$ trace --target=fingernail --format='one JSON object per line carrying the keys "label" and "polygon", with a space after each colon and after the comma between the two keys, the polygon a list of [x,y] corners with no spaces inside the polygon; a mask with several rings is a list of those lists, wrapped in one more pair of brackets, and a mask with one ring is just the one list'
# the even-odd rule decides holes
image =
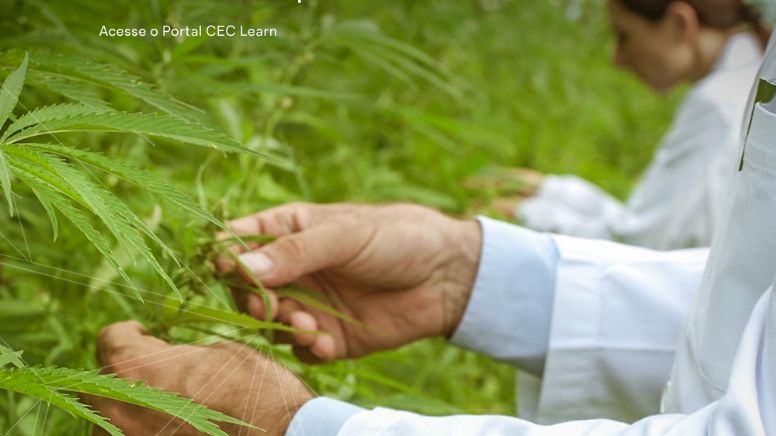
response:
{"label": "fingernail", "polygon": [[273,268],[273,263],[265,254],[257,251],[242,254],[239,257],[242,263],[246,266],[255,274],[260,277],[271,272]]}

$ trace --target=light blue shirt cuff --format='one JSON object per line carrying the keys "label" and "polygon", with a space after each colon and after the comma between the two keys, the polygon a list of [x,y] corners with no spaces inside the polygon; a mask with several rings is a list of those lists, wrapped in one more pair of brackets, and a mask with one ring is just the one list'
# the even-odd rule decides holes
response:
{"label": "light blue shirt cuff", "polygon": [[477,217],[483,232],[483,241],[479,267],[470,299],[461,322],[450,340],[453,344],[486,354],[496,359],[504,361],[536,375],[542,375],[548,346],[559,252],[554,240],[548,235],[484,217]]}
{"label": "light blue shirt cuff", "polygon": [[367,410],[342,401],[324,397],[318,397],[305,403],[297,412],[293,418],[284,436],[336,436],[339,431],[344,425],[349,418],[358,413]]}

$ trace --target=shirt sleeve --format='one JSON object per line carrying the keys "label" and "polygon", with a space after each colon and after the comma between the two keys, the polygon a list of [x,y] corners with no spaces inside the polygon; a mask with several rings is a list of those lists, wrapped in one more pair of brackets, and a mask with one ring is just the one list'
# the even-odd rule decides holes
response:
{"label": "shirt sleeve", "polygon": [[287,436],[336,436],[347,420],[356,414],[365,410],[357,406],[341,401],[325,397],[318,397],[304,404],[297,412],[294,416],[285,434]]}
{"label": "shirt sleeve", "polygon": [[451,343],[479,352],[509,363],[535,374],[540,374],[544,365],[549,335],[558,253],[555,243],[550,236],[484,217],[479,217],[483,238],[480,265],[469,302],[461,322],[451,338]]}
{"label": "shirt sleeve", "polygon": [[539,233],[513,225],[480,217],[483,239],[481,260],[471,297],[461,322],[451,339],[452,343],[490,356],[542,377],[541,384],[520,386],[521,414],[536,422],[551,423],[599,416],[629,421],[657,412],[663,387],[668,378],[690,302],[699,288],[709,249],[697,249],[662,252],[610,242]]}
{"label": "shirt sleeve", "polygon": [[450,436],[462,435],[561,436],[589,435],[606,436],[666,436],[671,435],[694,436],[718,435],[725,436],[774,434],[776,427],[776,361],[776,302],[771,288],[761,299],[753,311],[737,352],[728,391],[723,397],[692,413],[651,415],[632,424],[604,419],[570,421],[546,426],[511,417],[462,415],[443,417],[429,417],[407,412],[381,408],[357,413],[347,420],[337,436],[362,435],[366,434],[382,436],[399,435],[404,436],[438,434]]}
{"label": "shirt sleeve", "polygon": [[549,342],[542,382],[537,397],[536,413],[531,419],[545,424],[594,417],[604,417],[624,421],[632,421],[657,412],[663,387],[670,377],[671,369],[691,302],[700,288],[709,249],[657,251],[600,240],[591,240],[557,235],[553,237],[560,255],[557,263]]}
{"label": "shirt sleeve", "polygon": [[672,127],[666,135],[645,172],[626,203],[620,202],[592,183],[572,175],[547,176],[535,196],[523,202],[515,212],[516,217],[531,229],[580,237],[612,240],[655,249],[665,250],[709,245],[721,208],[720,199],[724,198],[739,142],[740,121],[744,110],[734,110],[710,97],[703,90],[695,89],[688,97],[678,112]]}

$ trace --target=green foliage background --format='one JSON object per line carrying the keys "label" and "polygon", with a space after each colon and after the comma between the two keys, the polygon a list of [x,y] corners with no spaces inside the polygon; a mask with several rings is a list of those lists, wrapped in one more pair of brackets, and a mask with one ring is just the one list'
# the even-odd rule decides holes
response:
{"label": "green foliage background", "polygon": [[[611,43],[603,0],[498,0],[381,2],[261,0],[230,2],[206,1],[42,1],[0,0],[0,78],[17,68],[24,50],[39,59],[89,60],[125,71],[185,105],[154,104],[127,90],[78,79],[29,74],[15,116],[46,104],[78,102],[96,108],[147,113],[168,111],[221,132],[246,148],[279,157],[286,163],[275,165],[249,154],[228,155],[151,136],[117,132],[78,132],[53,135],[49,142],[94,151],[153,173],[192,196],[199,205],[224,220],[288,201],[412,201],[464,217],[490,193],[465,190],[460,181],[489,165],[527,166],[546,172],[580,174],[620,197],[626,196],[668,123],[678,96],[658,97],[610,64]],[[95,369],[94,337],[103,325],[132,317],[156,327],[163,323],[162,303],[174,293],[146,261],[131,261],[133,249],[113,239],[113,260],[123,267],[145,299],[142,303],[95,247],[65,220],[60,220],[58,238],[52,242],[52,224],[33,194],[13,181],[19,213],[11,217],[0,205],[0,344],[23,352],[25,364]],[[296,369],[317,392],[368,406],[379,404],[430,413],[514,413],[513,369],[447,345],[441,340],[430,340],[356,361],[309,368],[294,361],[281,346],[271,351]],[[232,310],[223,286],[212,278],[204,247],[215,227],[207,221],[106,171],[75,165],[127,204],[172,250],[182,266],[156,248],[155,257],[187,296],[226,312]],[[15,435],[87,433],[87,424],[32,398],[0,391],[0,431]],[[99,27],[159,27],[165,23],[178,26],[217,23],[279,28],[281,38],[98,38]],[[169,340],[209,342],[219,337],[239,338],[268,350],[266,342],[238,319],[227,318],[198,331],[179,327],[163,331]]]}

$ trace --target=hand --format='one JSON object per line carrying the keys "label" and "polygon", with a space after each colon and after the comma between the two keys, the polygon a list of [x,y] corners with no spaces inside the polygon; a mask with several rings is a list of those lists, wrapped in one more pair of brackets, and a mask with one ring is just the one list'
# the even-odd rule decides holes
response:
{"label": "hand", "polygon": [[479,174],[469,177],[463,181],[463,185],[469,189],[490,191],[499,196],[517,196],[525,198],[535,196],[544,180],[544,174],[535,170],[524,168],[510,168],[496,167],[494,168],[487,168]]}
{"label": "hand", "polygon": [[492,200],[488,208],[510,219],[514,219],[517,215],[517,211],[521,204],[530,197],[526,197],[517,195],[515,196],[499,197]]}
{"label": "hand", "polygon": [[[152,386],[188,397],[212,409],[217,410],[266,430],[266,432],[222,423],[221,428],[229,434],[264,435],[283,435],[296,411],[313,395],[290,371],[250,348],[236,343],[222,343],[210,346],[171,345],[157,338],[145,335],[143,328],[138,322],[130,321],[111,325],[103,329],[97,340],[98,357],[107,371],[132,380],[142,380]],[[195,429],[168,415],[120,402],[91,396],[86,400],[128,435],[197,435]]]}
{"label": "hand", "polygon": [[[348,204],[331,205],[289,204],[236,220],[229,225],[240,235],[264,234],[279,237],[274,242],[241,254],[238,270],[248,283],[254,282],[248,269],[267,287],[277,287],[293,282],[320,293],[337,311],[360,322],[349,322],[291,299],[278,300],[274,292],[271,297],[273,318],[299,329],[324,332],[318,335],[304,333],[281,336],[280,339],[294,344],[297,356],[308,362],[357,357],[376,351],[394,348],[424,337],[452,334],[462,318],[477,271],[481,246],[481,231],[476,221],[459,221],[426,208],[410,205],[369,206]],[[237,291],[236,298],[253,316],[263,318],[264,310],[261,297]],[[217,261],[220,271],[228,271],[236,267],[227,257]]]}
{"label": "hand", "polygon": [[521,203],[537,194],[544,180],[544,174],[534,170],[523,168],[504,168],[498,167],[487,169],[480,174],[464,180],[464,186],[470,189],[490,192],[489,198],[485,201],[475,202],[469,210],[473,213],[485,213],[497,212],[501,215],[513,220]]}

